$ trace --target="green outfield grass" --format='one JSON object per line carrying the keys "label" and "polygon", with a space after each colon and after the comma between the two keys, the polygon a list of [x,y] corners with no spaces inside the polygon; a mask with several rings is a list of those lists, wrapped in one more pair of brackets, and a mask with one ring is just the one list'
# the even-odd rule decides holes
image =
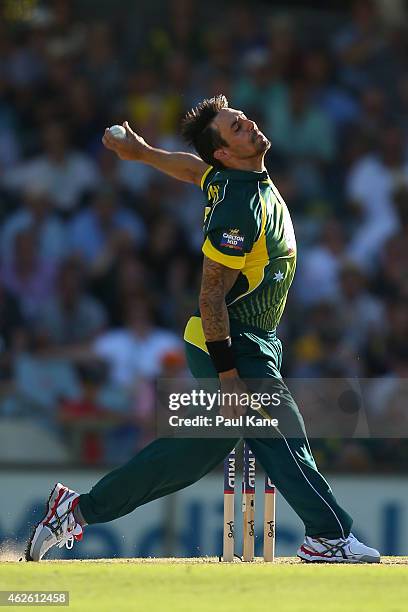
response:
{"label": "green outfield grass", "polygon": [[[280,559],[276,564],[252,563],[221,564],[213,560],[128,560],[25,563],[5,562],[0,564],[0,590],[70,590],[70,607],[61,609],[87,611],[200,612],[254,612],[272,610],[276,612],[397,612],[407,610],[408,592],[408,558],[389,558],[379,565],[305,565],[291,559]],[[28,606],[20,609],[35,609]]]}

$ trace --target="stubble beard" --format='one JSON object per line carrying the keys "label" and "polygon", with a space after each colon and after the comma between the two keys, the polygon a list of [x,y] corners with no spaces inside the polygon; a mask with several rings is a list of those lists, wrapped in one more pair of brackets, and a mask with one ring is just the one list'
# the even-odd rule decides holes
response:
{"label": "stubble beard", "polygon": [[248,159],[253,158],[257,158],[266,154],[271,145],[271,142],[265,137],[261,138],[263,139],[256,139],[254,143],[253,142],[255,150],[251,155],[244,156]]}
{"label": "stubble beard", "polygon": [[252,142],[254,149],[252,153],[243,154],[237,155],[237,158],[244,160],[248,160],[252,159],[263,158],[263,157],[271,146],[271,142],[262,134],[260,135],[263,137],[258,139],[259,133],[252,140]]}
{"label": "stubble beard", "polygon": [[259,147],[259,153],[266,153],[266,151],[270,148],[271,144],[271,142],[265,137],[261,140],[260,141],[258,146],[258,142],[257,144],[257,148]]}
{"label": "stubble beard", "polygon": [[260,133],[255,133],[252,137],[252,141],[257,151],[257,154],[261,154],[264,153],[270,148],[271,144],[264,134],[259,132]]}

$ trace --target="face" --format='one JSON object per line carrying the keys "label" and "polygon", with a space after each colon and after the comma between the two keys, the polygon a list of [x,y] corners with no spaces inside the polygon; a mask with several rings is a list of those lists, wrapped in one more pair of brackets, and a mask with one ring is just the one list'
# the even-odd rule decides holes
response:
{"label": "face", "polygon": [[214,157],[227,167],[235,167],[240,160],[245,160],[261,158],[270,147],[270,142],[258,128],[254,121],[248,119],[242,111],[227,108],[221,110],[213,121],[213,125],[217,128],[221,136],[228,146],[219,148],[214,154]]}

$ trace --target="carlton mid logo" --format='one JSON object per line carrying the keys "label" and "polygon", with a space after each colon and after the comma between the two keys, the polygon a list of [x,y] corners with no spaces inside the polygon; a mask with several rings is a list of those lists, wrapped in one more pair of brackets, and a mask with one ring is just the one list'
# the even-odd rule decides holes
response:
{"label": "carlton mid logo", "polygon": [[242,251],[244,244],[244,236],[239,235],[239,229],[230,229],[229,232],[223,232],[220,246]]}

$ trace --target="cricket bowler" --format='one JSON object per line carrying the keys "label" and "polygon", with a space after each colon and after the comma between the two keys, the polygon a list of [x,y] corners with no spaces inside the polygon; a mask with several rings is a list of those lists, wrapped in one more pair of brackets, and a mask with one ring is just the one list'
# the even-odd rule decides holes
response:
{"label": "cricket bowler", "polygon": [[[126,133],[120,138],[107,128],[102,142],[122,159],[145,163],[179,180],[196,184],[204,191],[205,202],[202,282],[199,299],[199,312],[188,320],[184,337],[188,364],[195,379],[218,378],[221,391],[244,394],[251,379],[269,380],[281,393],[281,419],[276,437],[250,438],[245,440],[271,480],[304,523],[306,537],[296,553],[302,560],[310,562],[373,563],[381,561],[379,552],[358,541],[351,531],[352,519],[337,502],[328,483],[319,472],[313,457],[299,410],[280,374],[282,347],[276,333],[296,268],[296,240],[290,216],[284,201],[265,169],[264,157],[272,143],[242,111],[230,108],[224,95],[204,100],[187,114],[182,123],[182,135],[195,148],[197,155],[185,152],[173,153],[152,147],[125,122],[123,126]],[[26,556],[27,561],[40,561],[51,547],[69,547],[82,538],[85,526],[114,520],[151,501],[191,485],[219,465],[238,442],[238,438],[158,438],[125,464],[102,478],[88,493],[80,494],[59,483],[53,489],[48,500],[45,517],[37,525],[27,545]],[[234,418],[243,412],[239,403],[223,407],[223,416]]]}

